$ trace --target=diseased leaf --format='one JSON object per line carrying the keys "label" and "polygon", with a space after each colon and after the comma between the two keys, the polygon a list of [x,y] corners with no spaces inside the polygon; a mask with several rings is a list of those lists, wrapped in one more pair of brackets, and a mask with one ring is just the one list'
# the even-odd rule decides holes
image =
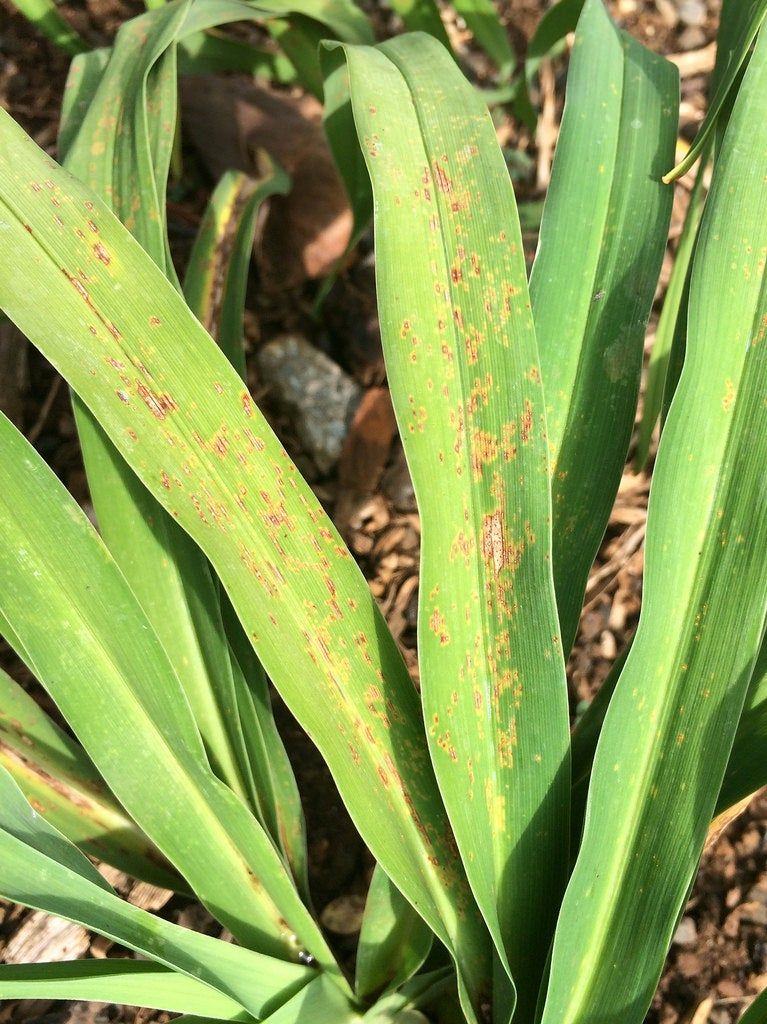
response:
{"label": "diseased leaf", "polygon": [[[489,972],[487,939],[460,866],[429,761],[417,693],[364,580],[325,513],[252,402],[232,367],[146,254],[92,193],[39,152],[5,113],[0,110],[0,179],[4,183],[0,212],[0,255],[9,265],[0,285],[0,302],[82,396],[145,485],[183,525],[210,558],[271,679],[322,752],[358,827],[384,869],[461,961],[476,1006]],[[51,333],[46,310],[57,308],[57,330]],[[109,265],[97,257],[98,245],[109,255]],[[286,647],[284,635],[301,638]],[[98,228],[97,241],[87,222]]]}
{"label": "diseased leaf", "polygon": [[163,965],[211,987],[236,1002],[258,1019],[282,1004],[313,979],[314,971],[260,954],[168,922],[121,900],[87,859],[58,832],[31,809],[7,772],[0,767],[0,893],[4,898],[75,921]]}
{"label": "diseased leaf", "polygon": [[240,800],[207,769],[199,735],[170,664],[128,585],[84,514],[44,462],[4,417],[0,417],[0,605],[38,675],[116,797],[190,884],[201,900],[243,943],[287,959],[297,958],[300,948],[306,948],[331,972],[338,970],[321,934],[297,893],[270,839]]}
{"label": "diseased leaf", "polygon": [[80,746],[57,726],[22,688],[0,669],[0,763],[12,776],[34,809],[88,855],[111,864],[133,876],[162,887],[183,891],[188,888],[149,840],[119,806],[105,786],[90,760]]}
{"label": "diseased leaf", "polygon": [[[502,958],[508,958],[524,1018],[534,1006],[567,867],[569,781],[567,696],[551,579],[546,429],[534,331],[529,309],[521,237],[510,180],[487,110],[438,43],[417,33],[388,42],[379,49],[345,48],[354,120],[374,191],[379,313],[392,397],[419,505],[423,532],[418,631],[421,690],[433,762],[470,882]],[[511,1012],[511,998],[498,989],[496,1013]]]}

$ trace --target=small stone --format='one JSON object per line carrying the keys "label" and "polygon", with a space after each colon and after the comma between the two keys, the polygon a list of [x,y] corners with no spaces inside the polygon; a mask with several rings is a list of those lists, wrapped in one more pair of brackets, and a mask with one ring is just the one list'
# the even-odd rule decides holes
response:
{"label": "small stone", "polygon": [[681,946],[693,946],[697,941],[697,929],[694,920],[690,917],[683,917],[679,924],[673,938],[673,944]]}
{"label": "small stone", "polygon": [[704,32],[701,28],[695,27],[688,27],[683,30],[678,39],[678,44],[681,51],[690,51],[702,48],[706,43],[706,37]]}
{"label": "small stone", "polygon": [[365,898],[356,894],[347,896],[341,896],[331,901],[324,909],[321,914],[321,923],[330,931],[338,935],[353,935],[359,932],[361,928],[365,904]]}
{"label": "small stone", "polygon": [[351,419],[361,399],[361,389],[338,365],[300,336],[287,335],[272,340],[256,353],[256,362],[262,383],[270,387],[276,402],[293,417],[297,436],[321,473],[329,474],[338,462]]}
{"label": "small stone", "polygon": [[683,0],[678,5],[678,11],[680,19],[685,26],[698,28],[705,25],[707,14],[706,7],[702,0]]}

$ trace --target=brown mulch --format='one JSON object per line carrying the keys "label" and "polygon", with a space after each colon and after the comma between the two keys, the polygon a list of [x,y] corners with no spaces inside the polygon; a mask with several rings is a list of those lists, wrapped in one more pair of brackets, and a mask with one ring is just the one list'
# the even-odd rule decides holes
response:
{"label": "brown mulch", "polygon": [[[391,415],[375,312],[373,264],[369,237],[339,279],[317,318],[312,313],[317,283],[303,281],[282,290],[266,274],[251,293],[245,328],[251,348],[285,331],[304,333],[367,389],[336,475],[322,479],[299,448],[290,424],[253,379],[254,392],[347,537],[414,675],[420,529],[412,488]],[[737,1019],[747,1001],[767,985],[767,797],[760,796],[706,854],[648,1018],[648,1024],[729,1024]],[[626,470],[603,544],[590,578],[579,634],[568,668],[573,706],[591,698],[636,627],[640,607],[644,530],[650,477]],[[297,770],[308,821],[311,881],[315,904],[341,956],[351,957],[371,860],[349,820],[322,760],[278,700],[276,715]],[[27,351],[25,366],[8,355],[21,350],[18,338],[0,333],[0,399],[79,500],[87,505],[87,492],[66,388],[34,350]],[[6,0],[0,0],[0,100],[43,148],[53,153],[67,59],[37,35]],[[677,60],[683,75],[681,136],[690,139],[702,117],[718,5],[711,1],[699,26],[680,22],[676,0],[612,0],[612,13],[646,45]],[[124,954],[104,939],[21,908],[0,904],[0,958],[11,962]],[[514,158],[515,182],[522,201],[537,199],[547,180],[561,106],[564,63],[545,68],[541,86],[544,115],[537,139],[502,113],[496,115],[499,139]],[[168,1019],[130,1008],[37,1002],[1,1006],[0,1023],[38,1021],[55,1024]],[[169,216],[174,249],[182,260],[207,196],[206,170],[193,150],[184,153],[189,176],[174,189]],[[122,21],[144,9],[138,0],[91,0],[65,3],[60,7],[91,43],[107,44]],[[125,897],[182,924],[216,932],[215,922],[195,904],[113,874],[114,883]],[[501,7],[513,41],[521,51],[541,14],[543,0],[510,0]],[[671,239],[661,287],[666,283],[687,197],[684,184],[678,188]],[[481,79],[485,71],[458,20],[449,26],[454,39],[466,45],[462,57]],[[386,7],[369,4],[382,33],[396,27],[396,19]],[[18,667],[7,651],[0,653],[4,665],[18,675]]]}

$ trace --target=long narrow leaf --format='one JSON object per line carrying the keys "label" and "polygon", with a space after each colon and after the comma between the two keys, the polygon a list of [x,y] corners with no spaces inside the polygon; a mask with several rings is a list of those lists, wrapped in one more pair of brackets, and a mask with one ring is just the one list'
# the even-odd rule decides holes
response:
{"label": "long narrow leaf", "polygon": [[[7,270],[0,283],[0,303],[81,394],[132,468],[209,556],[271,679],[324,754],[357,825],[382,866],[452,950],[458,951],[478,1004],[487,969],[487,941],[461,869],[452,852],[452,841],[429,760],[417,696],[402,660],[362,576],[312,492],[303,481],[227,361],[152,261],[93,194],[44,156],[4,112],[0,111],[0,225],[0,255]],[[58,328],[51,332],[46,310],[56,304]],[[52,198],[58,203],[55,221],[49,212]],[[285,634],[302,639],[286,647]]]}
{"label": "long narrow leaf", "polygon": [[716,126],[726,105],[756,36],[767,13],[767,0],[756,0],[750,3],[744,3],[739,0],[725,0],[722,9],[720,27],[717,42],[717,59],[712,83],[714,91],[705,117],[694,142],[683,159],[664,176],[663,180],[668,183],[682,177],[700,157],[712,131]]}
{"label": "long narrow leaf", "polygon": [[90,856],[105,861],[134,876],[169,889],[186,889],[185,885],[165,861],[154,846],[117,804],[81,747],[58,727],[22,688],[0,669],[0,763],[13,777],[32,806],[71,841]]}
{"label": "long narrow leaf", "polygon": [[507,958],[519,993],[521,1017],[534,1006],[566,872],[569,783],[567,698],[551,575],[545,418],[534,331],[529,310],[521,236],[510,179],[488,113],[442,47],[428,37],[414,33],[374,49],[346,48],[355,125],[375,193],[378,302],[392,396],[419,503],[423,532],[419,617],[419,650],[422,696],[435,770],[475,895],[502,957]]}
{"label": "long narrow leaf", "polygon": [[600,0],[587,0],[580,18],[568,78],[567,98],[530,286],[545,396],[548,440],[552,454],[553,550],[554,576],[564,649],[567,654],[575,637],[588,573],[602,538],[622,474],[633,425],[641,371],[645,330],[663,257],[671,212],[672,190],[660,184],[660,176],[675,149],[678,78],[675,68],[614,28]]}
{"label": "long narrow leaf", "polygon": [[7,899],[75,921],[153,960],[208,985],[239,1003],[259,1019],[270,1007],[279,1006],[313,978],[314,972],[298,965],[274,959],[164,921],[120,899],[83,855],[31,809],[9,775],[0,767],[0,893]]}
{"label": "long narrow leaf", "polygon": [[382,991],[397,988],[407,981],[420,969],[431,949],[433,934],[377,864],[368,892],[356,959],[355,992],[361,998],[369,997]]}
{"label": "long narrow leaf", "polygon": [[73,56],[88,49],[88,45],[85,41],[60,12],[53,0],[13,0],[13,5],[34,25],[36,29],[67,53]]}
{"label": "long narrow leaf", "polygon": [[671,404],[664,401],[670,376],[669,371],[671,365],[674,342],[682,322],[686,322],[686,303],[689,297],[689,277],[705,198],[703,182],[708,163],[704,155],[691,192],[669,282],[666,291],[648,366],[643,410],[635,458],[635,471],[640,472],[646,464],[653,432],[662,412]]}
{"label": "long narrow leaf", "polygon": [[99,959],[62,962],[0,966],[0,999],[32,999],[79,1000],[144,1006],[171,1012],[204,1015],[224,1020],[249,1021],[254,1019],[238,1002],[195,978],[168,970],[148,962],[120,959]]}
{"label": "long narrow leaf", "polygon": [[[223,176],[212,196],[193,247],[184,281],[184,294],[188,303],[245,382],[246,372],[242,332],[246,289],[256,218],[261,203],[268,195],[286,191],[290,182],[281,170],[268,167],[260,184],[235,171]],[[246,770],[252,801],[259,819],[283,852],[305,899],[309,902],[305,828],[298,789],[287,754],[275,725],[266,677],[228,601],[224,603],[222,624],[232,648],[225,670],[230,673],[243,742],[241,762]]]}
{"label": "long narrow leaf", "polygon": [[583,842],[558,923],[543,1024],[571,1024],[596,1020],[632,1024],[644,1018],[702,849],[764,629],[767,594],[764,559],[767,548],[767,495],[763,481],[767,456],[767,296],[764,277],[767,234],[767,32],[762,32],[736,100],[706,206],[692,277],[687,358],[660,444],[649,507],[643,609],[639,629],[603,725],[594,763]]}
{"label": "long narrow leaf", "polygon": [[767,745],[767,642],[763,641],[754,668],[744,708],[736,733],[716,807],[716,815],[723,813],[749,795],[767,784],[767,760],[764,755]]}
{"label": "long narrow leaf", "polygon": [[332,972],[335,963],[315,923],[303,905],[271,841],[242,803],[204,767],[200,738],[171,666],[130,590],[84,514],[34,450],[5,418],[0,416],[0,572],[2,609],[33,660],[34,668],[115,795],[216,916],[244,943],[285,958],[297,957],[301,944]]}

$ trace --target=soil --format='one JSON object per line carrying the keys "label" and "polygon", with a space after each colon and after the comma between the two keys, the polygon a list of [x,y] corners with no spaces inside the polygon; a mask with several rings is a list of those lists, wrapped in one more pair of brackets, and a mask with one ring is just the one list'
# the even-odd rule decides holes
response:
{"label": "soil", "polygon": [[[417,679],[415,636],[420,530],[412,489],[391,416],[376,316],[371,239],[364,239],[317,315],[313,311],[318,282],[304,279],[286,289],[255,268],[245,326],[250,350],[286,331],[303,334],[338,362],[367,392],[336,474],[322,478],[300,448],[289,417],[281,413],[255,376],[250,382],[266,413],[346,536]],[[767,796],[761,794],[706,854],[647,1020],[648,1024],[727,1024],[736,1020],[749,1000],[767,985]],[[648,473],[634,475],[629,464],[589,585],[578,638],[568,668],[573,708],[592,697],[636,627],[640,604]],[[372,861],[351,823],[321,758],[276,697],[277,718],[298,775],[308,823],[311,883],[315,904],[341,956],[350,961]],[[66,388],[37,352],[7,333],[0,335],[0,368],[4,350],[18,353],[11,373],[0,376],[0,405],[9,412],[87,511],[89,500]],[[68,59],[38,35],[6,0],[0,0],[0,101],[41,146],[53,155]],[[709,0],[700,25],[683,24],[675,0],[614,0],[610,5],[618,21],[649,47],[679,59],[683,71],[681,136],[691,138],[705,110],[705,91],[718,5]],[[536,140],[502,111],[495,114],[499,137],[507,152],[520,203],[533,207],[546,183],[561,105],[565,63],[557,60],[541,77],[541,106],[546,112]],[[121,953],[108,942],[62,922],[44,926],[42,915],[0,903],[0,959],[24,960]],[[174,256],[183,263],[209,191],[205,165],[188,145],[184,153],[185,178],[173,184],[168,211]],[[143,1021],[169,1018],[128,1007],[9,1002],[0,1009],[0,1022]],[[143,9],[135,0],[80,0],[59,7],[91,44],[108,44],[120,24]],[[215,933],[218,927],[199,906],[112,874],[113,882],[126,897],[175,921]],[[520,56],[546,4],[541,0],[510,0],[501,11]],[[481,55],[474,53],[459,21],[449,25],[467,67],[481,82],[486,74]],[[52,704],[7,648],[0,649],[1,662],[55,714]],[[687,195],[684,185],[678,188],[670,246],[658,298],[666,285]],[[397,29],[396,20],[386,5],[366,3],[381,34]],[[535,234],[525,238],[530,255],[534,252]]]}

